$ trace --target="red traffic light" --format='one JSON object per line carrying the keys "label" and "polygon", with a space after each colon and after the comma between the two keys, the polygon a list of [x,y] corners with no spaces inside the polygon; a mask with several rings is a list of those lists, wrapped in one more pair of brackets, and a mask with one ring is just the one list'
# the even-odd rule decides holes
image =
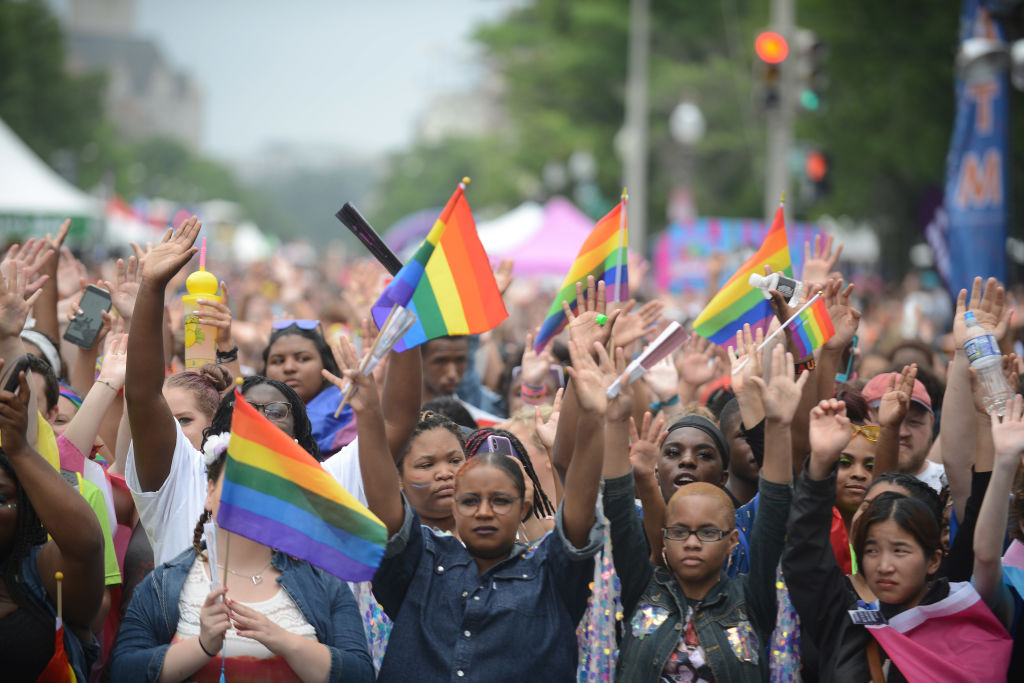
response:
{"label": "red traffic light", "polygon": [[789,47],[784,37],[777,33],[770,31],[764,31],[758,35],[755,41],[755,51],[758,57],[764,62],[771,64],[778,64],[784,61],[788,55]]}
{"label": "red traffic light", "polygon": [[805,169],[808,179],[815,183],[821,183],[825,178],[828,173],[829,167],[828,159],[826,155],[818,150],[811,150],[807,155],[805,161]]}

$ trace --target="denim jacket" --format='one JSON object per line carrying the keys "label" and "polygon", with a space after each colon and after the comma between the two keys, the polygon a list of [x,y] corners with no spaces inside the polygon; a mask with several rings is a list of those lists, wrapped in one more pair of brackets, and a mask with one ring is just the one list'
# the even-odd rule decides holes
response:
{"label": "denim jacket", "polygon": [[[785,538],[785,528],[791,491],[788,485],[772,483],[761,479],[759,508],[750,542],[751,573],[731,579],[723,572],[719,581],[694,610],[694,628],[717,681],[766,681],[769,668],[761,645],[769,641],[776,617],[775,575]],[[604,509],[610,523],[614,564],[621,582],[623,613],[627,615],[617,669],[617,681],[657,682],[668,660],[682,638],[688,604],[686,597],[670,570],[651,564],[644,530],[634,504],[634,480],[631,474],[604,482]]]}
{"label": "denim jacket", "polygon": [[[320,569],[276,551],[272,558],[272,565],[282,573],[276,580],[290,596],[306,620],[314,627],[318,641],[328,647],[332,659],[328,681],[373,681],[373,670],[357,605],[351,591],[344,582]],[[113,681],[157,681],[179,621],[179,598],[189,571],[197,556],[192,548],[153,570],[137,587],[126,615],[122,620],[118,636],[111,655]]]}
{"label": "denim jacket", "polygon": [[406,501],[404,522],[400,530],[389,540],[384,559],[373,581],[374,594],[394,624],[377,681],[451,681],[455,683],[466,681],[575,681],[578,653],[575,631],[584,613],[594,570],[593,557],[603,545],[603,525],[596,520],[585,548],[576,548],[564,537],[561,507],[556,514],[555,529],[530,545],[515,545],[507,558],[482,574],[469,552],[453,535],[440,534],[420,525],[420,519]]}

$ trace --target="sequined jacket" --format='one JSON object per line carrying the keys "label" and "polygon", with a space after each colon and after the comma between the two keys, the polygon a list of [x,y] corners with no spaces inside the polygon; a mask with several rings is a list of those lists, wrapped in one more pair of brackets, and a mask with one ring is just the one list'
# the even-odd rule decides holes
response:
{"label": "sequined jacket", "polygon": [[[760,500],[751,538],[751,569],[749,574],[730,579],[723,573],[719,581],[694,609],[694,627],[716,681],[753,682],[767,680],[769,668],[761,645],[769,642],[776,615],[775,571],[784,545],[785,528],[791,491],[788,485],[772,483],[762,479],[759,484]],[[610,523],[614,563],[621,582],[621,596],[625,620],[616,678],[619,682],[656,682],[682,637],[688,604],[682,589],[669,571],[650,562],[646,537],[634,504],[634,480],[631,474],[604,482],[604,510]]]}

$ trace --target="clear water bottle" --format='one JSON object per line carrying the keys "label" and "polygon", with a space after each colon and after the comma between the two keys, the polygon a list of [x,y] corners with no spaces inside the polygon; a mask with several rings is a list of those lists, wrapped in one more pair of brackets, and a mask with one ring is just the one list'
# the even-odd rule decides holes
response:
{"label": "clear water bottle", "polygon": [[1013,399],[1013,394],[1002,372],[1002,355],[996,339],[990,331],[980,325],[972,312],[967,312],[964,317],[967,328],[967,336],[964,346],[964,350],[972,367],[975,369],[984,393],[983,401],[986,411],[991,415],[1003,416],[1006,403]]}

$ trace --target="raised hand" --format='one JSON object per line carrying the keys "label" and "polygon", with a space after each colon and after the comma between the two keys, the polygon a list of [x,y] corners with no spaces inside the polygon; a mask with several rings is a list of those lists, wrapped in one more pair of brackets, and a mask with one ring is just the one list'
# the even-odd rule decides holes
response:
{"label": "raised hand", "polygon": [[763,375],[761,359],[761,354],[757,349],[763,343],[764,337],[763,329],[759,327],[756,331],[756,337],[751,331],[750,324],[744,324],[743,329],[736,332],[736,346],[728,349],[730,364],[731,383],[734,393],[738,396],[750,389],[750,378]]}
{"label": "raised hand", "polygon": [[47,240],[37,240],[33,238],[29,238],[24,245],[14,244],[8,250],[0,264],[1,272],[7,262],[18,262],[22,264],[23,271],[29,280],[26,290],[26,294],[31,294],[41,287],[49,278],[49,274],[35,277],[41,267],[55,255],[54,250],[48,248]]}
{"label": "raised hand", "polygon": [[678,393],[679,373],[670,357],[666,357],[657,363],[643,375],[643,379],[659,402],[664,402],[669,400]]}
{"label": "raised hand", "polygon": [[551,367],[556,361],[550,350],[550,345],[546,346],[539,354],[534,351],[533,344],[535,337],[533,333],[527,332],[525,340],[525,344],[520,364],[522,382],[533,387],[545,386],[545,379]]}
{"label": "raised hand", "polygon": [[631,311],[635,301],[631,300],[622,310],[613,330],[614,342],[617,346],[627,347],[632,343],[640,339],[654,326],[658,323],[664,304],[661,300],[653,300],[646,303],[635,311]]}
{"label": "raised hand", "polygon": [[683,346],[681,353],[677,356],[676,365],[682,381],[694,388],[716,377],[719,365],[719,360],[715,352],[715,347],[711,342],[696,335],[692,335]]}
{"label": "raised hand", "polygon": [[85,267],[72,253],[65,245],[59,248],[59,257],[57,271],[57,285],[59,298],[64,299],[75,295],[80,287],[85,287],[80,283],[87,278],[88,273]]}
{"label": "raised hand", "polygon": [[497,286],[501,295],[503,296],[514,280],[513,270],[514,266],[514,260],[510,259],[501,259],[494,274]]}
{"label": "raised hand", "polygon": [[619,377],[624,387],[615,398],[609,400],[606,412],[606,418],[608,422],[624,422],[632,413],[633,400],[631,391],[625,388],[626,377],[624,375],[626,366],[623,347],[616,346],[614,366],[611,362],[605,363],[607,356],[603,350],[599,353],[600,362],[599,368],[603,375],[603,382],[606,388],[610,385]]}
{"label": "raised hand", "polygon": [[43,291],[39,288],[26,299],[26,294],[28,287],[28,277],[24,266],[20,261],[12,260],[4,262],[0,268],[0,338],[13,337],[20,335],[34,303]]}
{"label": "raised hand", "polygon": [[551,407],[551,412],[547,420],[542,419],[542,406],[534,406],[534,412],[535,428],[539,439],[549,453],[553,453],[555,438],[564,392],[563,388],[559,388],[555,395],[554,401]]}
{"label": "raised hand", "polygon": [[964,315],[967,311],[972,312],[981,326],[991,331],[999,341],[1009,332],[1013,309],[1006,306],[1004,287],[994,278],[989,278],[982,289],[982,277],[977,277],[973,280],[969,303],[966,290],[962,289],[959,293],[957,300],[953,326],[954,343],[957,349],[961,349],[966,340],[967,328]]}
{"label": "raised hand", "polygon": [[886,392],[882,396],[878,411],[879,426],[897,428],[902,422],[909,408],[910,398],[912,394],[917,372],[917,365],[915,363],[903,368],[898,379],[894,374],[890,375]]}
{"label": "raised hand", "polygon": [[843,280],[840,278],[829,281],[823,289],[823,297],[836,333],[824,343],[823,348],[827,350],[843,351],[850,344],[858,329],[861,312],[851,305],[850,298],[854,288],[852,283],[843,289]]}
{"label": "raised hand", "polygon": [[806,240],[804,245],[805,257],[802,280],[813,282],[826,282],[833,271],[843,249],[843,244],[840,242],[833,253],[834,235],[828,235],[826,241],[822,245],[821,234],[814,237],[813,250],[810,242]]}
{"label": "raised hand", "polygon": [[[323,377],[342,390],[347,391],[349,381],[356,390],[351,393],[349,404],[357,415],[365,411],[381,409],[379,395],[376,383],[372,376],[363,374],[359,369],[360,365],[360,359],[351,343],[347,337],[343,337],[331,348],[342,372],[343,377],[337,377],[324,368],[321,372]],[[364,351],[364,355],[368,354],[370,350],[368,346]]]}
{"label": "raised hand", "polygon": [[194,215],[182,223],[178,229],[168,229],[162,240],[143,260],[142,271],[142,278],[153,282],[164,287],[171,279],[192,257],[198,250],[194,245],[202,225]]}
{"label": "raised hand", "polygon": [[585,348],[578,342],[570,338],[568,347],[572,366],[567,369],[574,384],[577,398],[581,411],[604,415],[608,407],[605,378],[606,374],[592,356],[596,355],[605,367],[610,369],[611,363],[603,346],[598,342],[594,342],[592,351]]}
{"label": "raised hand", "polygon": [[997,463],[1009,463],[1010,476],[1013,476],[1024,450],[1024,398],[1018,393],[1011,402],[1007,404],[1004,417],[1000,419],[996,417],[992,418],[991,429],[994,449]]}
{"label": "raised hand", "polygon": [[[577,307],[575,313],[566,301],[561,303],[568,322],[569,339],[576,341],[582,349],[589,353],[595,342],[606,347],[612,329],[622,308],[606,314],[605,282],[601,281],[596,284],[593,276],[588,276],[585,297],[582,282],[576,282]],[[606,315],[606,321],[602,324],[597,323],[599,315]]]}
{"label": "raised hand", "polygon": [[782,344],[777,344],[772,348],[770,377],[768,381],[758,376],[751,376],[750,383],[759,393],[767,419],[779,423],[790,424],[800,400],[803,388],[811,373],[803,372],[797,380],[795,376],[795,364],[792,354],[784,351]]}
{"label": "raised hand", "polygon": [[105,341],[101,368],[96,381],[104,381],[115,390],[119,390],[124,386],[126,369],[128,335],[124,330],[124,322],[119,319]]}
{"label": "raised hand", "polygon": [[112,302],[114,307],[123,319],[131,320],[141,281],[141,262],[133,255],[126,263],[123,259],[118,259],[116,263],[115,278],[113,283],[107,280],[103,282],[104,288],[111,292]]}
{"label": "raised hand", "polygon": [[811,456],[810,471],[812,478],[822,479],[828,476],[838,460],[842,450],[851,439],[850,421],[846,414],[845,402],[834,399],[827,399],[822,401],[810,411],[809,434],[812,452]]}
{"label": "raised hand", "polygon": [[635,421],[631,417],[630,424],[630,449],[629,456],[636,476],[654,476],[661,448],[668,433],[664,431],[665,421],[663,416],[653,420],[651,412],[647,411],[644,415],[640,430],[638,430]]}
{"label": "raised hand", "polygon": [[[18,377],[18,388],[16,393],[0,389],[0,440],[3,444],[4,450],[9,456],[20,455],[30,448],[26,436],[28,420],[28,407],[31,397],[26,372],[20,371]],[[2,372],[4,360],[0,359],[0,372]]]}

